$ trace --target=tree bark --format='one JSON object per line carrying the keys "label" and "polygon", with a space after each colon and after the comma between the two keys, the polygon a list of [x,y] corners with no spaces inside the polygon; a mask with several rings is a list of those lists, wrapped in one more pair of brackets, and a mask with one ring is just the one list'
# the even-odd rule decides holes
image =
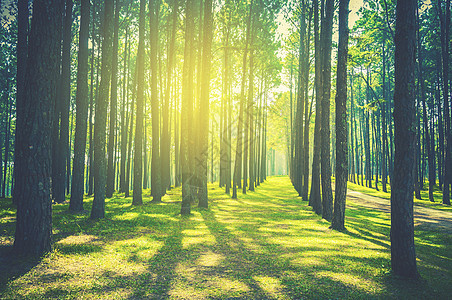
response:
{"label": "tree bark", "polygon": [[450,41],[449,37],[450,23],[451,16],[450,15],[450,8],[451,0],[446,0],[446,1],[444,14],[442,11],[441,0],[438,0],[438,9],[440,18],[441,30],[441,48],[443,85],[444,119],[444,167],[443,188],[442,203],[450,206],[450,186],[452,182],[452,156],[451,152],[452,148],[451,124],[449,98],[449,45]]}
{"label": "tree bark", "polygon": [[59,58],[58,51],[61,40],[62,11],[64,5],[63,1],[35,0],[33,4],[33,15],[29,37],[29,47],[22,101],[23,107],[17,110],[17,143],[21,146],[16,149],[16,163],[15,168],[22,177],[16,177],[15,188],[15,193],[17,208],[16,228],[14,246],[14,253],[39,256],[51,250],[52,223],[51,188],[51,140],[53,109],[53,100],[56,94],[56,89],[59,73]]}
{"label": "tree bark", "polygon": [[126,169],[127,147],[127,124],[126,120],[127,118],[126,114],[127,114],[128,93],[126,92],[128,88],[129,60],[130,55],[128,51],[128,29],[126,28],[125,38],[124,55],[123,85],[123,99],[121,113],[121,140],[120,151],[121,155],[120,162],[120,177],[119,192],[123,193],[126,189],[126,181],[125,183],[126,175]]}
{"label": "tree bark", "polygon": [[334,208],[332,223],[332,228],[338,230],[345,230],[345,210],[347,187],[348,165],[348,150],[347,135],[348,131],[347,122],[347,69],[348,41],[349,31],[348,26],[349,0],[340,0],[339,5],[339,38],[338,53],[337,76],[336,82],[337,86],[336,91],[336,161],[335,191]]}
{"label": "tree bark", "polygon": [[212,33],[213,29],[212,6],[212,0],[204,0],[204,20],[202,58],[202,76],[201,80],[200,103],[199,139],[200,143],[199,147],[200,151],[200,188],[198,196],[199,198],[199,207],[208,208],[207,174],[208,142],[208,138],[209,130],[205,130],[209,128],[209,112],[210,114],[209,106],[210,82],[211,56]]}
{"label": "tree bark", "polygon": [[63,29],[62,65],[61,72],[61,83],[59,87],[60,91],[59,96],[57,100],[59,109],[53,124],[56,128],[58,138],[57,138],[54,151],[55,175],[52,179],[54,181],[52,195],[54,199],[57,203],[61,203],[65,201],[66,172],[66,162],[68,158],[69,132],[69,120],[70,98],[70,86],[71,80],[70,76],[71,70],[71,47],[72,37],[71,33],[72,21],[72,0],[66,0],[66,5]]}
{"label": "tree bark", "polygon": [[144,83],[145,85],[144,74],[145,38],[145,20],[146,0],[140,0],[139,31],[139,39],[137,57],[136,62],[137,74],[136,105],[136,123],[135,127],[133,173],[133,198],[132,205],[142,205],[143,201],[142,201],[143,167],[143,123],[145,106],[144,99]]}
{"label": "tree bark", "polygon": [[178,5],[179,7],[178,0],[173,1],[171,17],[172,21],[171,28],[171,32],[168,28],[168,44],[169,42],[167,58],[168,56],[166,84],[165,99],[163,108],[162,125],[161,154],[162,186],[166,191],[170,186],[170,145],[171,133],[169,129],[169,110],[172,79],[173,68],[175,55],[175,46],[177,29]]}
{"label": "tree bark", "polygon": [[105,212],[106,173],[107,166],[105,149],[106,145],[106,128],[107,112],[112,65],[112,58],[111,60],[112,50],[113,20],[113,0],[105,0],[104,8],[103,29],[102,34],[103,38],[102,47],[102,55],[101,78],[99,86],[99,94],[96,103],[95,111],[94,144],[94,198],[91,213],[91,219],[99,219],[104,218]]}
{"label": "tree bark", "polygon": [[76,122],[74,146],[73,173],[72,176],[71,195],[69,207],[69,211],[83,211],[84,178],[86,139],[87,134],[88,102],[88,61],[89,51],[88,46],[90,11],[90,4],[89,0],[81,0],[81,15],[80,22],[79,45],[78,60],[77,81],[76,104]]}
{"label": "tree bark", "polygon": [[294,187],[300,196],[302,196],[303,176],[303,169],[304,165],[303,160],[304,156],[303,141],[303,120],[305,100],[305,87],[304,85],[307,72],[304,65],[305,58],[308,46],[305,41],[306,31],[305,15],[307,10],[307,5],[302,2],[300,9],[302,11],[300,15],[299,43],[298,58],[298,81],[296,102],[295,123],[295,135],[293,173],[294,183]]}
{"label": "tree bark", "polygon": [[161,202],[161,198],[167,188],[162,185],[162,176],[160,154],[160,122],[159,118],[160,114],[159,99],[157,86],[158,78],[158,57],[157,53],[158,47],[158,20],[159,0],[150,0],[149,4],[150,16],[150,64],[151,78],[150,82],[151,86],[151,104],[152,126],[152,146],[151,179],[151,194],[153,198],[152,202],[157,203]]}
{"label": "tree bark", "polygon": [[[240,96],[239,115],[238,119],[237,134],[237,142],[235,162],[234,168],[233,183],[233,191],[232,198],[237,200],[237,188],[241,188],[242,166],[242,139],[243,135],[242,131],[243,123],[243,118],[245,106],[245,88],[247,67],[247,63],[248,45],[250,37],[251,19],[252,17],[250,12],[248,18],[247,25],[245,44],[242,65],[241,91]],[[250,7],[250,11],[251,12],[253,3],[251,0]]]}
{"label": "tree bark", "polygon": [[182,173],[182,194],[181,215],[189,215],[191,212],[191,203],[194,197],[194,192],[192,189],[193,178],[194,174],[193,155],[193,150],[194,146],[192,141],[194,140],[193,123],[193,110],[194,94],[193,96],[194,86],[193,82],[194,74],[194,55],[193,51],[194,45],[194,0],[186,0],[185,39],[184,57],[183,72],[181,122],[181,146],[180,150]]}
{"label": "tree bark", "polygon": [[402,277],[415,278],[420,277],[417,271],[414,238],[413,201],[415,145],[416,132],[414,82],[416,33],[415,14],[417,4],[416,0],[398,0],[396,10],[395,57],[394,123],[395,133],[394,140],[395,146],[394,169],[391,193],[391,230],[390,234],[391,246],[391,263],[394,274]]}
{"label": "tree bark", "polygon": [[117,105],[118,67],[118,46],[119,40],[118,36],[119,26],[120,0],[116,0],[115,3],[114,26],[113,40],[112,59],[111,87],[110,92],[111,93],[110,100],[109,134],[108,140],[107,157],[107,172],[106,195],[107,198],[111,198],[115,189],[115,167],[114,165],[115,147],[117,110]]}
{"label": "tree bark", "polygon": [[[388,151],[387,133],[386,100],[387,102],[386,85],[386,63],[385,40],[385,34],[382,47],[382,58],[383,64],[382,68],[383,86],[382,85],[383,93],[383,103],[381,104],[382,108],[382,137],[383,141],[382,162],[382,188],[383,192],[387,192],[387,160],[389,149]],[[390,123],[392,121],[388,119]]]}
{"label": "tree bark", "polygon": [[334,7],[334,0],[326,0],[325,9],[326,12],[325,19],[322,26],[323,46],[322,52],[323,56],[322,65],[323,63],[323,80],[322,85],[323,89],[321,123],[321,172],[322,194],[322,217],[330,222],[333,212],[333,198],[331,184],[330,142],[330,103],[331,81],[331,60],[332,34]]}
{"label": "tree bark", "polygon": [[[91,101],[90,110],[90,125],[89,129],[90,133],[89,156],[89,160],[90,162],[89,166],[89,170],[88,195],[93,195],[94,193],[94,135],[94,125],[93,112],[95,112],[95,104],[99,96],[99,78],[100,70],[101,62],[100,64],[101,40],[101,35],[98,35],[98,39],[97,46],[98,44],[97,57],[96,80],[96,93],[95,97],[96,101]],[[94,20],[92,24],[95,24]],[[94,10],[95,12],[95,5]]]}
{"label": "tree bark", "polygon": [[132,154],[133,148],[132,150],[133,138],[133,126],[134,122],[133,122],[135,98],[136,96],[136,88],[137,68],[135,68],[136,71],[134,77],[132,81],[132,97],[130,105],[130,114],[126,123],[128,123],[128,128],[129,132],[128,133],[127,160],[126,170],[125,197],[129,197],[130,189],[130,183]]}
{"label": "tree bark", "polygon": [[313,4],[314,14],[314,32],[315,54],[315,91],[316,97],[314,137],[313,154],[312,170],[311,183],[311,187],[309,199],[309,203],[313,208],[316,213],[320,215],[322,212],[322,207],[320,187],[320,159],[321,139],[320,135],[321,121],[321,113],[322,85],[322,76],[321,65],[322,67],[321,59],[322,61],[321,48],[319,34],[319,19],[318,0],[314,0]]}
{"label": "tree bark", "polygon": [[302,188],[301,195],[304,202],[309,200],[308,192],[309,182],[309,135],[310,121],[312,109],[313,101],[313,97],[309,105],[309,97],[308,93],[309,89],[310,52],[311,28],[313,10],[312,7],[309,13],[309,18],[307,32],[307,39],[305,48],[304,63],[304,86],[305,110],[304,114],[305,118],[304,122],[303,141],[303,160],[302,158],[303,166],[303,172],[299,175],[303,176],[302,183]]}
{"label": "tree bark", "polygon": [[[250,131],[250,120],[251,108],[250,108],[253,91],[253,84],[249,79],[248,93],[248,97],[244,97],[245,106],[244,127],[243,153],[243,161],[242,165],[243,171],[243,180],[242,193],[246,194],[247,189],[248,185],[248,169],[250,157],[249,156],[251,148],[250,138],[251,140]],[[249,9],[249,14],[247,26],[246,43],[247,44],[246,51],[251,52],[249,53],[250,59],[249,74],[249,78],[253,77],[252,63],[253,59],[252,54],[252,50],[253,31],[252,27],[253,19],[253,7],[251,2]],[[252,49],[248,50],[248,47]]]}

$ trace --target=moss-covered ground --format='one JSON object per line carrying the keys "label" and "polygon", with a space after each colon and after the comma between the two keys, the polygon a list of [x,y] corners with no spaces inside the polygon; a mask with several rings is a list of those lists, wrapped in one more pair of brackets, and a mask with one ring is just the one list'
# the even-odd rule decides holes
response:
{"label": "moss-covered ground", "polygon": [[[181,189],[172,189],[161,204],[150,204],[150,197],[145,197],[145,204],[140,207],[131,206],[131,200],[118,193],[106,202],[106,219],[92,222],[87,214],[70,214],[67,203],[54,206],[54,252],[39,260],[17,258],[10,254],[14,235],[15,213],[9,200],[0,200],[0,298],[5,299],[204,299],[294,299],[398,298],[411,299],[417,298],[446,299],[452,296],[452,232],[430,227],[420,227],[415,234],[415,239],[419,271],[422,277],[421,281],[406,281],[392,275],[390,269],[389,214],[348,201],[345,233],[329,230],[329,223],[317,216],[292,188],[288,177],[271,177],[254,191],[233,200],[215,185],[209,185],[210,207],[208,211],[194,207],[190,217],[179,216]],[[89,210],[93,198],[86,198],[85,209]]]}

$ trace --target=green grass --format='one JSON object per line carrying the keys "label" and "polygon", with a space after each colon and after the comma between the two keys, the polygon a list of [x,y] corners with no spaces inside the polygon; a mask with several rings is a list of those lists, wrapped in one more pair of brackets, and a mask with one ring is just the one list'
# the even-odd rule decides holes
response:
{"label": "green grass", "polygon": [[[421,190],[421,199],[414,198],[414,204],[423,207],[437,209],[452,212],[452,206],[448,205],[442,204],[442,192],[437,185],[434,187],[434,191],[433,193],[435,202],[430,202],[428,192],[428,183],[426,183],[426,188],[423,190]],[[387,184],[387,192],[383,192],[382,187],[381,181],[378,182],[378,192],[375,188],[375,180],[372,180],[373,188],[368,188],[368,187],[355,184],[349,181],[347,184],[349,189],[356,191],[361,192],[365,194],[390,200],[390,190],[391,192],[390,184]]]}
{"label": "green grass", "polygon": [[[187,299],[272,299],[415,298],[447,299],[452,293],[452,238],[449,231],[434,230],[430,227],[418,227],[415,238],[419,272],[423,279],[419,282],[406,281],[392,276],[390,270],[389,214],[372,210],[350,202],[346,214],[346,233],[329,230],[329,224],[313,213],[292,188],[288,177],[272,177],[254,191],[233,200],[215,185],[209,185],[210,210],[194,208],[191,217],[182,217],[178,214],[180,207],[180,189],[173,189],[163,200],[163,204],[150,204],[148,196],[144,198],[145,204],[140,207],[130,206],[131,199],[116,195],[106,203],[106,219],[95,222],[88,219],[89,214],[71,214],[67,212],[68,204],[54,205],[54,252],[38,261],[24,261],[19,259],[1,260],[0,275],[0,298],[43,299],[55,298],[66,299],[135,299],[152,298]],[[2,241],[0,255],[11,249],[14,231],[14,211],[6,200],[0,203],[0,216]],[[85,209],[90,210],[92,198],[86,198]]]}

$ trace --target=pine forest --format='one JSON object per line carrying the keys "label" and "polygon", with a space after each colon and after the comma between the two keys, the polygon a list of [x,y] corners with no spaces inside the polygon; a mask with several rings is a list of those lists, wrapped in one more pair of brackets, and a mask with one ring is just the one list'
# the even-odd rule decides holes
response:
{"label": "pine forest", "polygon": [[0,0],[0,299],[449,299],[452,294],[452,49],[451,0]]}

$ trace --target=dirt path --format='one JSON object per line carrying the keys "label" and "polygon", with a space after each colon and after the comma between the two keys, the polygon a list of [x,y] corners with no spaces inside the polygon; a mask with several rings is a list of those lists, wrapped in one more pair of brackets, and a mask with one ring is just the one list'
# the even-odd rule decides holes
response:
{"label": "dirt path", "polygon": [[[417,229],[426,228],[438,228],[452,232],[452,213],[445,211],[422,207],[415,204],[414,209],[414,216],[415,226]],[[390,215],[390,200],[364,194],[360,192],[355,191],[348,189],[347,194],[347,200],[350,200],[355,203],[366,207],[375,209],[386,212]]]}

